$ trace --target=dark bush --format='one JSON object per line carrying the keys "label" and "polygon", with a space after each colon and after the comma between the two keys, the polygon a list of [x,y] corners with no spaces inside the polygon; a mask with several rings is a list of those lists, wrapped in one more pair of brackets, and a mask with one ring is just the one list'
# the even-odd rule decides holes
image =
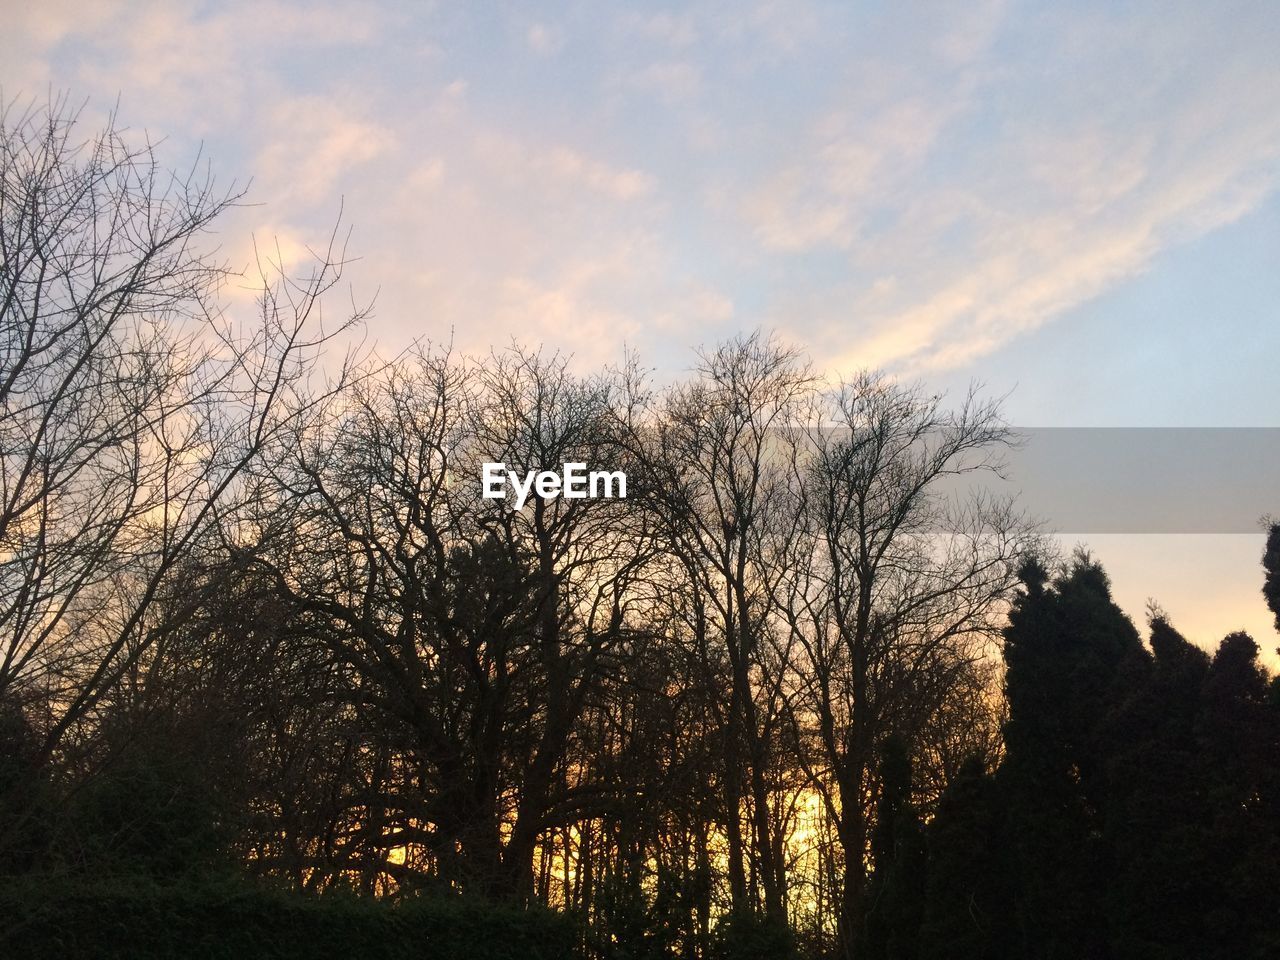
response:
{"label": "dark bush", "polygon": [[419,957],[428,960],[555,960],[575,956],[575,930],[568,919],[544,909],[529,910],[460,899],[414,899],[391,903],[338,895],[313,897],[241,885],[220,886],[127,884],[110,886],[26,881],[9,881],[0,888],[0,955],[37,960],[72,957],[149,960],[153,958],[310,960]]}
{"label": "dark bush", "polygon": [[786,925],[773,922],[765,918],[749,914],[728,914],[717,923],[713,933],[711,955],[716,960],[789,960],[796,955],[793,934]]}

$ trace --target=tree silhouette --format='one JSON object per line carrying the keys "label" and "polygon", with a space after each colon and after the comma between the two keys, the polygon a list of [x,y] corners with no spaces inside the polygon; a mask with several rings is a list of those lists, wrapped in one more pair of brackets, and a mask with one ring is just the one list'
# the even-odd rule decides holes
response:
{"label": "tree silhouette", "polygon": [[1107,929],[1096,920],[1107,910],[1103,895],[1110,862],[1104,830],[1109,764],[1123,741],[1114,723],[1115,712],[1134,682],[1140,682],[1147,658],[1135,627],[1111,600],[1108,582],[1099,564],[1079,553],[1065,572],[1046,586],[1042,570],[1028,568],[1024,593],[1015,601],[1005,633],[1009,719],[1006,730],[1007,756],[998,773],[1007,807],[1009,841],[1016,879],[1014,910],[1021,940],[1018,949],[1029,956],[1095,956],[1103,953]]}
{"label": "tree silhouette", "polygon": [[1280,523],[1273,523],[1270,528],[1263,558],[1263,565],[1266,574],[1263,589],[1263,594],[1268,606],[1275,615],[1276,630],[1280,630]]}
{"label": "tree silhouette", "polygon": [[985,960],[1012,956],[1010,939],[1015,929],[1013,918],[1014,891],[1003,821],[1004,809],[999,785],[977,756],[967,759],[940,798],[935,815],[927,830],[928,858],[924,913],[920,935],[921,960]]}
{"label": "tree silhouette", "polygon": [[923,909],[926,878],[926,855],[924,826],[912,797],[912,765],[908,746],[899,736],[887,738],[881,746],[879,772],[880,794],[871,846],[874,869],[868,884],[868,906],[864,938],[865,956],[879,960],[915,960],[918,954],[918,937]]}
{"label": "tree silhouette", "polygon": [[1211,657],[1185,639],[1160,611],[1152,614],[1148,655],[1131,624],[1111,601],[1105,574],[1091,558],[1078,554],[1068,568],[1052,578],[1037,564],[1027,564],[1005,635],[1008,698],[1007,753],[994,778],[971,760],[944,792],[929,830],[928,880],[921,957],[1265,957],[1275,949],[1277,925],[1266,899],[1278,881],[1277,753],[1280,711],[1255,643],[1246,634],[1230,634]]}

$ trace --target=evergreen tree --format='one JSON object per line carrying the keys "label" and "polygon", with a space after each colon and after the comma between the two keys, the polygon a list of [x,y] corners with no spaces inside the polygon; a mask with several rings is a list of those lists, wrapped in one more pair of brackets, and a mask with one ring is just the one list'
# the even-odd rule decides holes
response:
{"label": "evergreen tree", "polygon": [[1148,682],[1137,685],[1118,713],[1117,725],[1126,732],[1111,761],[1105,831],[1114,872],[1108,913],[1114,956],[1130,958],[1201,958],[1209,955],[1201,921],[1202,905],[1213,893],[1206,873],[1208,854],[1203,831],[1208,815],[1205,794],[1206,769],[1197,746],[1196,729],[1202,690],[1209,668],[1209,657],[1177,632],[1161,613],[1152,616],[1149,641],[1155,658]]}
{"label": "evergreen tree", "polygon": [[1211,663],[1206,680],[1198,733],[1208,774],[1205,783],[1211,817],[1205,827],[1210,856],[1206,869],[1216,895],[1201,907],[1206,926],[1206,937],[1219,945],[1212,957],[1268,957],[1276,955],[1275,893],[1280,887],[1280,832],[1276,817],[1277,725],[1265,671],[1259,665],[1257,644],[1245,633],[1234,633],[1223,640]]}
{"label": "evergreen tree", "polygon": [[925,886],[926,856],[923,825],[917,808],[912,800],[912,763],[907,745],[899,736],[889,736],[880,748],[880,794],[872,840],[874,871],[869,883],[864,955],[873,960],[915,960]]}
{"label": "evergreen tree", "polygon": [[921,960],[994,960],[1010,956],[1008,943],[1013,895],[1009,883],[1009,864],[1004,852],[1002,825],[1003,808],[995,779],[987,773],[980,757],[969,757],[942,795],[927,834],[929,859],[923,923],[919,939]]}
{"label": "evergreen tree", "polygon": [[1104,918],[1111,862],[1104,831],[1111,764],[1127,733],[1117,722],[1120,705],[1149,669],[1149,661],[1134,625],[1112,601],[1105,572],[1085,554],[1078,554],[1069,569],[1047,586],[1044,569],[1032,565],[1024,571],[1025,592],[1015,601],[1005,633],[1009,719],[1006,730],[1007,756],[998,775],[1007,809],[1008,837],[1016,893],[1012,910],[1019,940],[1013,953],[1018,956],[1040,958],[1110,957]]}
{"label": "evergreen tree", "polygon": [[929,830],[928,878],[919,954],[920,958],[1099,958],[1103,960],[1220,960],[1280,956],[1274,899],[1280,876],[1280,697],[1258,660],[1258,646],[1245,634],[1228,635],[1212,658],[1179,634],[1162,613],[1152,614],[1148,654],[1131,623],[1112,601],[1104,572],[1087,557],[1079,554],[1065,572],[1053,579],[1038,565],[1026,566],[1005,634],[1007,700],[1006,755],[994,778],[970,761],[944,792]]}
{"label": "evergreen tree", "polygon": [[1263,588],[1263,594],[1270,609],[1275,615],[1275,628],[1280,631],[1280,521],[1271,525],[1263,558],[1263,564],[1266,575]]}

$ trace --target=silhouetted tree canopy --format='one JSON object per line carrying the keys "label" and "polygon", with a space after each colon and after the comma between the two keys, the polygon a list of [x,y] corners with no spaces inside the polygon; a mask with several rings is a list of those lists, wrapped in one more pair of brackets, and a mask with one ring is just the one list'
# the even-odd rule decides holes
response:
{"label": "silhouetted tree canopy", "polygon": [[1280,523],[1273,523],[1270,528],[1263,559],[1263,564],[1266,575],[1263,588],[1263,594],[1269,607],[1275,615],[1276,628],[1280,631]]}
{"label": "silhouetted tree canopy", "polygon": [[1276,778],[1280,715],[1252,639],[1239,632],[1226,637],[1212,656],[1190,643],[1158,612],[1151,617],[1148,653],[1130,622],[1112,602],[1103,570],[1087,555],[1080,555],[1053,577],[1037,564],[1027,568],[1004,635],[1009,710],[1005,757],[993,775],[971,761],[943,794],[928,833],[930,843],[921,957],[1266,957],[1278,943],[1275,912],[1265,892],[1280,883],[1280,797]]}

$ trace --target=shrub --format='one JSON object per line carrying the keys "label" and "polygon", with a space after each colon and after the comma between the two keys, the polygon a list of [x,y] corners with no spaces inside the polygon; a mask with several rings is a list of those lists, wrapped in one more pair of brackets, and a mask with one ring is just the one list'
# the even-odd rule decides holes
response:
{"label": "shrub", "polygon": [[556,960],[575,956],[575,932],[570,920],[547,910],[510,907],[460,899],[409,899],[392,903],[339,895],[314,897],[240,884],[219,885],[125,883],[113,886],[19,880],[0,885],[0,955],[37,960],[71,957],[142,960],[157,958],[311,960],[416,956],[429,960]]}

